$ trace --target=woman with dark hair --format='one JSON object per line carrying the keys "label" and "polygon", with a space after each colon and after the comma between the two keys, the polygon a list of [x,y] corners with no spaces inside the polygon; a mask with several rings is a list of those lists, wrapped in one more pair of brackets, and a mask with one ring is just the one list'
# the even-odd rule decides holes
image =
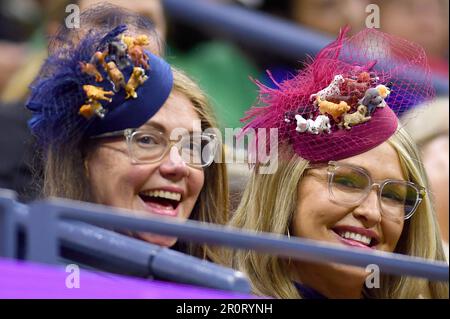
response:
{"label": "woman with dark hair", "polygon": [[[43,196],[54,196],[97,203],[127,209],[138,215],[161,215],[183,220],[189,219],[222,224],[227,221],[227,185],[225,164],[213,162],[216,152],[221,149],[221,142],[214,134],[203,132],[209,128],[216,127],[214,115],[205,96],[196,84],[180,71],[173,68],[157,55],[158,41],[156,37],[151,37],[152,28],[143,33],[144,24],[138,23],[117,24],[118,16],[109,15],[109,30],[87,24],[80,31],[59,33],[50,48],[50,55],[42,67],[39,75],[32,85],[27,107],[34,114],[28,123],[39,144],[45,165],[44,169]],[[145,241],[173,248],[178,239],[146,233],[131,234]],[[188,244],[179,249],[199,257],[216,259],[215,253],[205,245]]]}

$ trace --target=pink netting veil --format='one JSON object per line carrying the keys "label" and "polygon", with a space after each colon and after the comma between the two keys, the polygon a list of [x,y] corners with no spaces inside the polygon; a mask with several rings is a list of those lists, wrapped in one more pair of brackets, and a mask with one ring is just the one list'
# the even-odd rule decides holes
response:
{"label": "pink netting veil", "polygon": [[277,88],[270,88],[257,81],[260,92],[258,104],[250,109],[243,121],[248,121],[244,128],[244,134],[247,129],[278,129],[279,144],[289,144],[299,156],[314,163],[319,163],[351,157],[369,150],[386,141],[397,129],[399,116],[414,106],[433,99],[434,93],[431,83],[431,76],[424,50],[420,46],[400,38],[372,29],[366,29],[351,37],[347,37],[348,28],[344,28],[337,39],[318,53],[315,59],[311,60],[292,79],[276,84]]}

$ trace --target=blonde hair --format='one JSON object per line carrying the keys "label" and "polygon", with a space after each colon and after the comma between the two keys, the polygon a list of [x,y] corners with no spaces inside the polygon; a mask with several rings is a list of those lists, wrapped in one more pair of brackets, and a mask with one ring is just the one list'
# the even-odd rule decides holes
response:
{"label": "blonde hair", "polygon": [[[191,215],[191,219],[224,225],[228,222],[229,200],[228,181],[223,146],[221,143],[221,151],[220,153],[222,157],[219,163],[214,162],[204,170],[205,174],[205,182],[194,209]],[[172,67],[174,78],[174,90],[183,94],[190,100],[201,121],[201,126],[202,130],[209,128],[217,128],[218,124],[211,106],[206,96],[195,82],[182,72]],[[217,262],[222,263],[221,256],[216,250],[206,245],[200,246],[188,243],[187,252],[198,257],[207,258]]]}
{"label": "blonde hair", "polygon": [[[290,160],[280,162],[277,172],[271,175],[259,174],[256,167],[249,180],[241,202],[230,222],[231,226],[259,231],[287,234],[294,213],[297,200],[297,188],[309,163],[295,154],[291,154]],[[300,298],[299,294],[288,275],[288,266],[285,260],[275,256],[248,251],[241,250],[233,253],[231,265],[247,274],[252,283],[254,293],[279,298]],[[445,261],[445,259],[433,205],[426,195],[419,208],[411,218],[405,222],[402,234],[394,252],[428,259]],[[433,298],[448,298],[448,283],[434,282],[410,277],[382,275],[380,287],[375,293],[371,291],[365,293],[368,297],[379,298],[418,298],[420,295]],[[428,181],[417,148],[405,130],[400,128],[387,142],[395,148],[399,158],[404,172],[412,182],[428,187]]]}
{"label": "blonde hair", "polygon": [[[58,147],[50,147],[46,154],[44,172],[43,195],[46,197],[50,196],[61,197],[83,201],[94,202],[84,167],[84,159],[92,146],[85,140],[77,145],[66,144]],[[228,183],[225,162],[223,158],[220,163],[213,162],[210,166],[204,169],[205,182],[192,212],[190,218],[198,221],[221,224],[225,224],[228,219]],[[172,68],[174,79],[173,90],[183,94],[190,100],[201,121],[202,130],[217,127],[216,120],[212,109],[205,95],[194,81],[179,70]],[[220,257],[213,249],[205,245],[190,244],[183,244],[177,243],[177,249],[201,258],[206,258],[220,262]]]}

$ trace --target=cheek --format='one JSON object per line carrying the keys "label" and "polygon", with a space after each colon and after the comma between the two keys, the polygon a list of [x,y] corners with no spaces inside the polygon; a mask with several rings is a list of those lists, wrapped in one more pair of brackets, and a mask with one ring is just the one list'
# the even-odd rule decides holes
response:
{"label": "cheek", "polygon": [[134,194],[136,194],[151,174],[154,168],[147,165],[132,165],[129,161],[127,157],[122,154],[117,152],[105,151],[100,150],[93,155],[89,160],[88,165],[89,175],[89,179],[94,198],[96,202],[109,205],[121,207],[127,207]]}
{"label": "cheek", "polygon": [[294,235],[301,237],[313,238],[319,229],[325,230],[333,226],[348,214],[348,210],[339,205],[337,205],[330,201],[328,191],[319,185],[316,186],[312,185],[312,187],[299,187],[297,205],[293,220],[294,229],[292,229]]}
{"label": "cheek", "polygon": [[132,190],[133,192],[138,193],[149,179],[151,178],[157,169],[157,165],[148,165],[150,164],[142,165],[136,165],[128,164],[126,168],[121,171],[121,175],[122,183]]}
{"label": "cheek", "polygon": [[191,197],[195,197],[195,201],[196,200],[202,189],[204,185],[204,181],[205,179],[203,170],[192,170],[188,178],[188,190],[189,194]]}
{"label": "cheek", "polygon": [[393,252],[395,249],[397,245],[399,239],[402,233],[404,225],[404,221],[400,221],[384,221],[382,224],[382,230],[384,238],[385,246],[385,251]]}

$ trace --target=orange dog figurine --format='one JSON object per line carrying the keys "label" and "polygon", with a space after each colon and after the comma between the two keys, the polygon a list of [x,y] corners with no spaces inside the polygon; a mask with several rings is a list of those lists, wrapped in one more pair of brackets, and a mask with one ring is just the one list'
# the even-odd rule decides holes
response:
{"label": "orange dog figurine", "polygon": [[127,45],[128,53],[135,66],[141,66],[147,69],[149,68],[147,55],[144,52],[143,47],[149,45],[150,41],[146,35],[140,35],[135,38],[128,36],[123,36],[122,41]]}
{"label": "orange dog figurine", "polygon": [[99,100],[105,100],[109,102],[113,101],[111,100],[113,99],[109,96],[115,95],[113,91],[104,91],[101,87],[97,87],[92,85],[83,85],[83,89],[88,97],[88,101]]}
{"label": "orange dog figurine", "polygon": [[102,118],[104,117],[106,112],[99,101],[100,100],[105,100],[111,103],[112,99],[108,96],[114,95],[114,92],[110,91],[104,91],[102,88],[91,85],[83,85],[83,89],[87,96],[87,100],[86,104],[82,105],[79,110],[79,114],[83,116],[88,119],[90,118],[95,114]]}
{"label": "orange dog figurine", "polygon": [[106,66],[105,59],[108,53],[107,51],[102,52],[98,51],[91,57],[91,59],[89,63],[83,62],[79,62],[80,66],[82,72],[95,77],[95,81],[98,82],[102,82],[103,78],[101,74],[97,68],[97,66],[102,66],[105,70],[106,72]]}
{"label": "orange dog figurine", "polygon": [[352,108],[344,101],[342,101],[338,104],[325,100],[321,100],[318,96],[316,100],[319,107],[319,110],[321,114],[330,114],[335,122],[339,122],[339,117],[346,112],[347,112]]}
{"label": "orange dog figurine", "polygon": [[90,63],[94,65],[101,65],[106,71],[106,64],[105,59],[108,54],[108,51],[106,50],[102,52],[98,51],[92,56]]}
{"label": "orange dog figurine", "polygon": [[126,44],[128,49],[130,49],[137,45],[142,47],[146,46],[150,44],[150,42],[147,35],[140,35],[135,38],[136,37],[127,36],[123,35],[121,40]]}
{"label": "orange dog figurine", "polygon": [[102,119],[105,115],[105,111],[100,102],[94,100],[94,101],[91,102],[83,105],[79,110],[79,114],[83,116],[88,119],[89,119],[95,114],[97,114]]}
{"label": "orange dog figurine", "polygon": [[82,73],[84,73],[95,77],[95,81],[97,82],[101,82],[103,81],[103,77],[102,76],[94,64],[90,63],[83,62],[79,62],[79,63]]}
{"label": "orange dog figurine", "polygon": [[109,78],[113,84],[113,89],[116,93],[117,92],[119,91],[122,86],[124,89],[126,85],[124,76],[122,72],[120,71],[115,63],[111,61],[106,64],[106,71],[108,75]]}
{"label": "orange dog figurine", "polygon": [[126,99],[131,98],[129,97],[137,98],[137,96],[136,89],[145,82],[148,78],[145,74],[145,70],[139,67],[134,67],[132,74],[125,87],[126,93]]}

